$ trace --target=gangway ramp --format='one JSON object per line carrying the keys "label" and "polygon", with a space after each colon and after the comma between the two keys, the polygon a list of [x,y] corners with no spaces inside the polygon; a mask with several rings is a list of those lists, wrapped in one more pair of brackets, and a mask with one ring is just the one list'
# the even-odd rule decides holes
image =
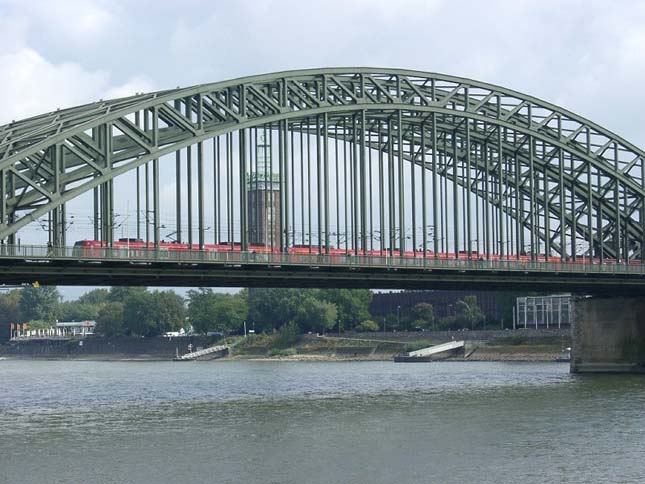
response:
{"label": "gangway ramp", "polygon": [[434,357],[443,356],[447,353],[451,352],[454,353],[461,349],[465,349],[465,343],[464,339],[459,341],[451,341],[447,343],[432,346],[424,348],[404,354],[395,356],[394,359],[395,362],[415,362],[432,361]]}
{"label": "gangway ramp", "polygon": [[[207,359],[213,359],[226,356],[229,352],[229,345],[217,345],[193,352],[190,352],[176,358],[174,358],[174,361],[193,361],[202,358],[206,359],[206,357],[210,357]],[[222,353],[219,355],[216,353]]]}

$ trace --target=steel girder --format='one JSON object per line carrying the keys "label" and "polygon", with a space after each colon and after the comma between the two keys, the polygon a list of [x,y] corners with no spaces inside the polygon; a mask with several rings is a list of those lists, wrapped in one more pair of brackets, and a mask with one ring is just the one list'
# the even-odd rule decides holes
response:
{"label": "steel girder", "polygon": [[[443,162],[435,167],[439,176],[449,177],[520,222],[548,247],[566,256],[566,243],[575,244],[577,237],[586,240],[596,251],[600,245],[606,257],[634,257],[636,244],[642,249],[645,220],[644,187],[645,153],[613,133],[573,113],[530,96],[478,81],[437,74],[393,69],[341,68],[283,72],[117,99],[53,112],[0,127],[0,239],[6,238],[25,225],[87,191],[145,163],[215,136],[259,126],[275,126],[287,120],[292,130],[302,121],[326,115],[329,127],[336,121],[362,112],[375,127],[374,120],[390,121],[398,116],[402,123],[401,142],[426,147],[411,158],[429,168],[426,157],[436,153]],[[493,180],[501,188],[494,195],[486,188]],[[394,138],[379,143],[377,148],[387,150]],[[420,134],[428,128],[434,130],[435,138]],[[503,197],[515,197],[515,203],[502,204]],[[415,131],[411,126],[424,126]]]}
{"label": "steel girder", "polygon": [[284,287],[411,289],[439,288],[457,290],[480,290],[484,287],[489,290],[524,291],[557,291],[588,295],[604,295],[615,296],[618,289],[621,295],[644,296],[645,292],[642,275],[636,274],[607,272],[593,275],[540,270],[514,271],[486,270],[386,270],[370,267],[357,267],[353,269],[319,267],[315,270],[305,266],[297,267],[285,265],[279,267],[250,264],[233,267],[214,264],[180,264],[165,262],[132,265],[126,262],[103,261],[93,264],[53,258],[47,264],[20,261],[2,266],[2,279],[7,284],[17,284],[37,280],[43,285],[151,286],[202,287]]}

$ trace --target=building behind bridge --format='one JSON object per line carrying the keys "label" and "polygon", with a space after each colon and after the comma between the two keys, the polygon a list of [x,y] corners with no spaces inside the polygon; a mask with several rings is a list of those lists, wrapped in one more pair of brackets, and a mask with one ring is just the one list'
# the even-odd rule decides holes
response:
{"label": "building behind bridge", "polygon": [[265,179],[258,173],[253,173],[249,183],[248,198],[248,205],[249,237],[248,241],[249,245],[272,247],[280,248],[280,197],[279,182],[274,179],[275,175],[269,175],[269,179]]}
{"label": "building behind bridge", "polygon": [[271,147],[263,134],[256,150],[256,161],[254,169],[250,174],[248,185],[248,207],[247,211],[248,221],[248,241],[249,245],[263,246],[277,248],[281,248],[281,228],[280,224],[281,216],[281,199],[280,184],[277,175],[272,173],[271,152]]}
{"label": "building behind bridge", "polygon": [[374,294],[370,307],[370,313],[379,322],[388,315],[407,314],[416,304],[423,303],[432,304],[436,319],[440,319],[455,315],[457,302],[467,296],[475,296],[479,307],[489,321],[494,321],[507,327],[532,329],[569,327],[573,317],[571,295],[529,296],[518,297],[517,293],[484,291],[478,291],[412,290],[414,291],[380,292]]}
{"label": "building behind bridge", "polygon": [[[476,297],[478,306],[489,320],[501,321],[504,316],[504,309],[503,298],[508,299],[510,295],[506,293],[485,291],[423,290],[409,290],[393,292],[379,292],[374,294],[370,307],[370,312],[375,318],[379,319],[390,314],[396,314],[399,307],[402,313],[406,313],[419,303],[433,304],[435,318],[443,318],[454,315],[457,301],[471,295]],[[507,319],[510,326],[511,315],[509,312]]]}
{"label": "building behind bridge", "polygon": [[522,328],[526,329],[531,328],[559,328],[563,326],[569,326],[572,321],[572,306],[570,293],[561,295],[538,296],[532,297],[519,297],[516,301],[513,323],[514,328]]}

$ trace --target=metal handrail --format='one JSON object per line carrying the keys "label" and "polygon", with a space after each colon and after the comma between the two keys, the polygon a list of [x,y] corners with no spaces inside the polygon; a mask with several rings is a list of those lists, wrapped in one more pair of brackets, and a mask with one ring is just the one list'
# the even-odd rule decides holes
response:
{"label": "metal handrail", "polygon": [[408,269],[433,270],[531,272],[561,272],[583,274],[645,274],[645,264],[628,264],[613,262],[570,262],[526,261],[514,259],[496,260],[454,259],[431,257],[370,256],[346,254],[297,254],[270,252],[266,253],[258,252],[194,250],[179,251],[149,248],[141,249],[98,247],[52,247],[33,245],[22,245],[18,246],[0,245],[0,259],[20,259],[42,263],[54,260],[72,260],[90,262],[128,261],[134,264],[143,264],[163,262],[174,263],[236,265],[247,264],[278,266],[339,267],[384,269]]}

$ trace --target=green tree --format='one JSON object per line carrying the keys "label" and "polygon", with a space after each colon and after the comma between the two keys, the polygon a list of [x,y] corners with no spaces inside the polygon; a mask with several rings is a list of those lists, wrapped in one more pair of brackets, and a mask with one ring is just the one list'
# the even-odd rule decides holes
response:
{"label": "green tree", "polygon": [[326,289],[320,291],[315,296],[320,299],[333,304],[337,307],[338,317],[342,323],[343,328],[352,329],[361,322],[370,319],[369,308],[373,295],[370,290],[360,289]]}
{"label": "green tree", "polygon": [[190,323],[195,331],[199,333],[206,333],[213,324],[212,320],[214,296],[213,291],[209,288],[200,288],[196,290],[192,289],[188,291],[188,316]]}
{"label": "green tree", "polygon": [[60,303],[58,314],[60,320],[67,321],[73,321],[96,320],[100,309],[101,309],[101,305],[82,303],[78,301],[67,301]]}
{"label": "green tree", "polygon": [[137,290],[129,293],[123,304],[123,326],[125,334],[137,336],[157,336],[165,332],[182,327],[184,320],[184,310],[183,299],[172,291],[160,292],[156,291],[151,293],[146,290]]}
{"label": "green tree", "polygon": [[293,346],[297,343],[300,333],[300,329],[295,321],[291,321],[283,325],[280,329],[278,338],[276,342],[276,346],[280,348],[287,348]]}
{"label": "green tree", "polygon": [[128,294],[123,303],[123,325],[124,333],[129,336],[148,336],[154,332],[154,302],[151,294],[147,291],[143,292],[138,291]]}
{"label": "green tree", "polygon": [[10,325],[24,322],[20,307],[21,294],[21,290],[15,289],[5,294],[0,294],[0,340],[10,338]]}
{"label": "green tree", "polygon": [[120,302],[111,302],[102,306],[97,317],[97,323],[95,331],[106,336],[118,336],[123,334],[124,305]]}
{"label": "green tree", "polygon": [[146,293],[148,292],[146,287],[137,287],[119,286],[115,286],[110,288],[107,298],[107,302],[120,302],[125,304],[128,298]]}
{"label": "green tree", "polygon": [[110,297],[110,293],[108,289],[99,288],[90,291],[80,296],[77,301],[79,304],[83,304],[94,305],[99,306],[107,303]]}
{"label": "green tree", "polygon": [[328,329],[333,328],[336,323],[338,311],[335,305],[331,303],[319,300],[313,297],[308,297],[303,302],[299,308],[293,321],[297,323],[300,328],[304,331],[316,331],[323,333]]}
{"label": "green tree", "polygon": [[305,295],[311,293],[311,290],[286,289],[282,288],[253,288],[248,290],[248,320],[254,322],[257,330],[267,332],[280,327],[287,322],[293,320]]}
{"label": "green tree", "polygon": [[245,299],[240,295],[220,294],[216,294],[215,299],[213,320],[216,329],[225,333],[241,328],[247,315],[248,309]]}
{"label": "green tree", "polygon": [[412,309],[413,316],[416,318],[414,324],[422,328],[427,328],[432,326],[435,321],[434,309],[432,304],[426,303],[417,303]]}
{"label": "green tree", "polygon": [[456,311],[456,322],[464,327],[470,327],[470,329],[474,329],[480,325],[484,321],[485,317],[483,313],[477,304],[476,295],[465,296],[465,297],[457,302],[455,307]]}
{"label": "green tree", "polygon": [[22,289],[19,307],[24,320],[43,320],[52,324],[58,317],[58,311],[61,298],[56,286],[45,286],[35,287],[27,286]]}
{"label": "green tree", "polygon": [[234,295],[215,293],[210,288],[201,288],[197,290],[190,290],[188,293],[188,314],[190,322],[196,332],[203,333],[211,331],[220,331],[224,333],[240,328],[247,317],[248,310],[247,295],[246,290]]}
{"label": "green tree", "polygon": [[53,326],[53,323],[51,322],[46,321],[42,320],[31,320],[27,322],[27,326],[29,330],[34,330],[47,329]]}
{"label": "green tree", "polygon": [[17,323],[21,322],[23,319],[20,306],[21,296],[21,289],[15,289],[5,294],[0,294],[0,322]]}
{"label": "green tree", "polygon": [[375,321],[371,320],[368,319],[363,321],[356,326],[354,330],[361,332],[376,332],[380,329],[378,325]]}
{"label": "green tree", "polygon": [[294,289],[272,288],[254,288],[248,290],[248,304],[249,308],[248,321],[254,323],[259,331],[269,331],[280,327],[286,323],[293,320],[301,309],[305,300],[312,299],[333,304],[337,309],[337,316],[341,321],[344,328],[351,329],[360,322],[370,318],[369,307],[372,297],[372,292],[368,290],[332,289]]}
{"label": "green tree", "polygon": [[169,290],[167,291],[156,291],[152,293],[153,303],[156,309],[155,316],[158,332],[176,331],[185,326],[186,309],[184,299],[173,291]]}

